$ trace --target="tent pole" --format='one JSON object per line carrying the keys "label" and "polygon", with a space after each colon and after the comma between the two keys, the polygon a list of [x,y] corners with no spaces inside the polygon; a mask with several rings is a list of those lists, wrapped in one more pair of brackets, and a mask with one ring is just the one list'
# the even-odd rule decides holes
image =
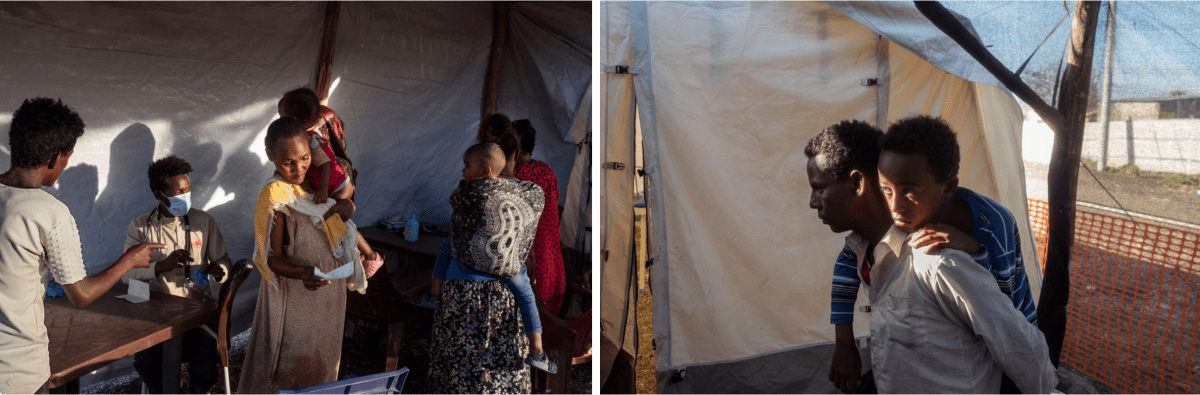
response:
{"label": "tent pole", "polygon": [[1092,70],[1093,49],[1100,5],[1099,1],[1082,1],[1076,3],[1070,38],[1070,48],[1059,97],[1060,111],[1064,116],[1065,133],[1056,133],[1048,176],[1048,239],[1043,284],[1038,306],[1039,326],[1046,337],[1051,359],[1056,368],[1059,364],[1067,321],[1066,307],[1069,301],[1070,289],[1069,262],[1074,240],[1076,190]]}
{"label": "tent pole", "polygon": [[318,67],[315,82],[315,91],[323,104],[327,101],[331,82],[331,69],[333,63],[338,21],[340,10],[340,3],[335,1],[328,1],[326,5],[325,17],[322,32],[322,37],[321,46],[319,52]]}
{"label": "tent pole", "polygon": [[957,43],[1010,91],[1034,110],[1056,134],[1063,132],[1063,115],[1044,102],[1041,97],[990,53],[979,39],[968,31],[949,10],[936,1],[914,1],[915,7],[938,28]]}
{"label": "tent pole", "polygon": [[483,102],[481,108],[481,119],[495,113],[496,110],[501,79],[503,52],[507,36],[508,26],[509,2],[493,2],[494,10],[493,17],[493,38],[488,65],[486,71],[483,96]]}

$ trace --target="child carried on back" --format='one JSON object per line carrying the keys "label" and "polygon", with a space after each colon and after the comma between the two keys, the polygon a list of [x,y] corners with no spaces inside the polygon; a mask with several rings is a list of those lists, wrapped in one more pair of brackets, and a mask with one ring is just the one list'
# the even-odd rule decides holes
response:
{"label": "child carried on back", "polygon": [[[319,205],[324,205],[329,197],[339,200],[352,200],[355,188],[350,175],[349,163],[344,159],[336,156],[334,146],[329,143],[330,136],[324,135],[320,113],[321,106],[315,93],[305,87],[287,92],[278,104],[280,117],[293,116],[306,128],[308,143],[311,152],[311,164],[305,177],[313,191],[313,202]],[[368,279],[383,265],[384,257],[373,250],[361,236],[355,242]]]}
{"label": "child carried on back", "polygon": [[[533,243],[544,202],[543,192],[540,187],[531,182],[497,177],[506,162],[503,153],[496,143],[480,143],[469,148],[464,154],[463,180],[449,198],[453,208],[451,238],[441,245],[434,269],[431,296],[418,298],[415,303],[427,307],[438,308],[442,282],[446,280],[448,271],[466,269],[467,275],[478,274],[503,279],[515,295],[531,348],[524,363],[554,374],[557,370],[556,362],[544,353],[541,340],[541,327],[534,295],[524,263]],[[461,267],[450,264],[451,255],[462,263]]]}

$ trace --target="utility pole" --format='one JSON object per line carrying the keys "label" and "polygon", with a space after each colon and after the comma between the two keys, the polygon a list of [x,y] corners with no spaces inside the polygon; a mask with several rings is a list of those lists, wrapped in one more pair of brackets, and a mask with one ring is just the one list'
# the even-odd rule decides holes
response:
{"label": "utility pole", "polygon": [[1070,295],[1069,263],[1073,247],[1077,184],[1091,73],[1095,32],[1100,4],[1096,1],[1078,1],[1075,7],[1070,38],[1070,46],[1067,64],[1059,93],[1059,112],[1063,115],[1064,128],[1056,133],[1048,177],[1048,238],[1044,277],[1037,311],[1039,327],[1046,337],[1051,360],[1057,368],[1059,362],[1067,321],[1066,309]]}
{"label": "utility pole", "polygon": [[[1109,0],[1108,16],[1106,38],[1105,59],[1101,105],[1099,116],[1101,131],[1100,158],[1098,164],[1098,170],[1102,171],[1107,168],[1108,159],[1109,127],[1110,118],[1112,74],[1115,42],[1116,8],[1116,1]],[[1129,162],[1132,163],[1132,157]]]}

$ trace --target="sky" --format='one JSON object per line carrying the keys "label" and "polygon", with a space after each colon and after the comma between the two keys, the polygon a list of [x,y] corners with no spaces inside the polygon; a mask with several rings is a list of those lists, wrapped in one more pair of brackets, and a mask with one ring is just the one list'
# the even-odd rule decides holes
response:
{"label": "sky", "polygon": [[[1117,1],[1112,99],[1116,100],[1167,95],[1174,89],[1196,88],[1185,93],[1189,95],[1200,95],[1200,2],[1150,1]],[[1069,17],[1054,31],[1056,24],[1075,9],[1072,2],[1051,1],[942,1],[946,7],[970,19],[981,39],[993,54],[1011,70],[1015,71],[1028,58],[1029,63],[1021,77],[1026,78],[1030,72],[1058,64],[1066,48],[1071,22]],[[1104,67],[1105,38],[1109,1],[1101,5],[1092,70],[1098,82]],[[1034,53],[1035,48],[1049,35],[1049,39]]]}

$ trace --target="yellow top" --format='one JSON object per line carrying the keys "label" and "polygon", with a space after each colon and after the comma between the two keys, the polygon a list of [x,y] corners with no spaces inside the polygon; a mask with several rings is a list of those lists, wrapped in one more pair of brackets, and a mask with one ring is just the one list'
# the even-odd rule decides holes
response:
{"label": "yellow top", "polygon": [[[274,223],[274,212],[294,203],[308,195],[299,185],[287,182],[276,176],[271,179],[261,192],[255,208],[255,250],[253,261],[265,280],[274,286],[275,282],[273,274],[267,262],[267,256],[271,254],[269,237]],[[323,221],[323,227],[331,248],[347,235],[347,227],[339,215],[335,214]],[[288,211],[284,211],[285,215],[290,215]]]}

